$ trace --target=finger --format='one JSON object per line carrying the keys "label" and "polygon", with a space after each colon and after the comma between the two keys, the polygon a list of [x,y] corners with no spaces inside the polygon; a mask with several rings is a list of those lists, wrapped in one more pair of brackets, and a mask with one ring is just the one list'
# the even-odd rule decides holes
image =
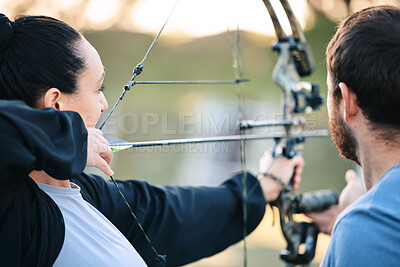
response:
{"label": "finger", "polygon": [[112,150],[107,141],[107,144],[104,144],[102,143],[98,145],[99,152],[98,152],[101,158],[103,158],[109,165],[111,161],[113,156]]}
{"label": "finger", "polygon": [[304,168],[305,163],[304,158],[300,155],[298,155],[294,157],[291,160],[292,164],[299,169],[302,170],[303,166]]}
{"label": "finger", "polygon": [[313,220],[314,220],[318,219],[319,215],[318,217],[319,213],[314,212],[311,212],[303,214],[308,217]]}
{"label": "finger", "polygon": [[321,228],[321,224],[322,226],[324,223],[324,221],[329,220],[328,215],[323,212],[311,212],[303,214],[309,218]]}
{"label": "finger", "polygon": [[93,135],[102,136],[103,136],[103,132],[101,130],[94,128],[88,127],[90,128],[87,128],[88,133]]}
{"label": "finger", "polygon": [[102,136],[98,136],[98,141],[103,144],[109,146],[109,141],[108,143],[107,139]]}
{"label": "finger", "polygon": [[305,162],[302,156],[297,156],[291,159],[291,161],[294,167],[294,176],[292,188],[295,190],[297,190],[301,181],[301,176]]}
{"label": "finger", "polygon": [[347,183],[354,182],[354,181],[358,181],[358,176],[354,170],[350,169],[346,172],[345,177],[345,179]]}
{"label": "finger", "polygon": [[103,132],[100,130],[96,128],[90,128],[93,132],[94,133],[99,134],[97,135],[103,136]]}
{"label": "finger", "polygon": [[[301,176],[303,170],[304,162],[303,158],[301,156],[297,156],[289,160],[289,166],[292,166],[293,170],[292,176],[295,180],[295,177],[298,181],[299,180],[299,176]],[[293,182],[295,182],[294,180]]]}
{"label": "finger", "polygon": [[294,177],[294,181],[293,186],[292,186],[294,190],[297,190],[300,184],[301,180],[301,176],[300,174],[296,174]]}
{"label": "finger", "polygon": [[303,172],[303,168],[298,166],[295,166],[295,175],[297,176],[301,176],[302,172]]}
{"label": "finger", "polygon": [[108,165],[107,164],[103,170],[102,170],[106,175],[110,176],[114,175],[114,173],[110,166]]}
{"label": "finger", "polygon": [[293,176],[293,181],[292,188],[293,190],[297,190],[300,184],[301,178],[301,177],[297,172],[297,170],[296,170]]}
{"label": "finger", "polygon": [[109,157],[111,162],[112,154],[112,150],[108,141],[103,137],[102,137],[97,140],[101,142],[100,143],[101,147],[99,153],[104,153],[108,159]]}
{"label": "finger", "polygon": [[99,157],[98,157],[96,166],[95,167],[102,171],[104,173],[109,176],[112,176],[114,173],[111,168],[103,158]]}
{"label": "finger", "polygon": [[112,150],[108,142],[106,143],[98,143],[98,152],[101,153],[110,153],[111,155],[112,151]]}
{"label": "finger", "polygon": [[106,164],[110,164],[110,161],[111,163],[113,157],[113,153],[112,153],[111,149],[108,151],[100,153],[101,158],[102,158],[108,163]]}

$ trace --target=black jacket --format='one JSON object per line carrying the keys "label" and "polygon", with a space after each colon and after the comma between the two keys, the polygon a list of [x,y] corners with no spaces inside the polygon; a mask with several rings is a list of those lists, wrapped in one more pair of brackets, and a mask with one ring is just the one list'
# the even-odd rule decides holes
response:
{"label": "black jacket", "polygon": [[[28,175],[33,170],[44,170],[53,177],[60,179],[69,179],[80,186],[83,197],[101,212],[125,235],[149,266],[154,266],[155,255],[136,224],[123,200],[113,184],[98,176],[82,173],[86,160],[86,130],[78,114],[71,112],[58,112],[51,109],[34,110],[17,101],[0,101],[0,142],[3,152],[0,157],[1,182],[0,191],[0,254],[4,266],[52,266],[59,253],[63,244],[65,228],[62,215],[56,204],[42,191]],[[142,181],[117,181],[120,187],[152,242],[159,253],[167,256],[167,266],[179,266],[214,254],[242,239],[242,193],[241,174],[239,173],[218,187],[180,187],[174,186],[156,187]],[[264,215],[266,203],[257,179],[249,173],[247,183],[248,194],[247,202],[248,220],[247,231],[251,232],[259,223]]]}

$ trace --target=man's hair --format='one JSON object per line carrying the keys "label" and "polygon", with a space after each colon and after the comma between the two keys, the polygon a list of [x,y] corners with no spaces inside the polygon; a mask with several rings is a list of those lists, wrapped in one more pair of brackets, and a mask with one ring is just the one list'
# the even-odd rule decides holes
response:
{"label": "man's hair", "polygon": [[358,104],[366,118],[374,124],[399,129],[400,125],[400,8],[391,6],[377,6],[367,8],[353,14],[341,22],[336,33],[330,42],[326,50],[327,67],[331,78],[334,100],[340,100],[341,94],[338,84],[343,81],[357,96]]}
{"label": "man's hair", "polygon": [[54,87],[65,93],[74,93],[77,88],[77,75],[85,68],[84,59],[79,54],[76,48],[76,43],[82,38],[80,34],[67,24],[54,18],[42,16],[22,16],[11,22],[4,14],[0,14],[0,99],[17,100],[23,101],[32,107],[37,107],[38,101],[47,90]]}

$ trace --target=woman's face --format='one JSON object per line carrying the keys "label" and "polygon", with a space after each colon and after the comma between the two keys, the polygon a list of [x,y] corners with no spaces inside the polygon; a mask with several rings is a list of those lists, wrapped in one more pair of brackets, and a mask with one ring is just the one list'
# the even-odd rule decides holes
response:
{"label": "woman's face", "polygon": [[104,67],[98,54],[94,47],[86,40],[83,37],[82,40],[77,43],[78,49],[82,54],[85,61],[85,67],[82,73],[78,74],[77,85],[77,89],[76,93],[70,94],[63,94],[63,103],[59,110],[71,110],[79,113],[87,127],[94,127],[99,119],[102,112],[103,112],[108,108],[108,104],[102,91],[102,86],[104,78]]}

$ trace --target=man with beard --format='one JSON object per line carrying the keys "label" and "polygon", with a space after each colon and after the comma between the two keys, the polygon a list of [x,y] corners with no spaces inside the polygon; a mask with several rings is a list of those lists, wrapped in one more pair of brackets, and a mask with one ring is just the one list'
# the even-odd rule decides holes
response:
{"label": "man with beard", "polygon": [[[400,195],[398,191],[400,187],[400,155],[399,151],[400,121],[400,8],[391,6],[378,6],[364,9],[353,14],[342,22],[328,46],[326,51],[328,75],[327,79],[329,123],[333,139],[343,157],[362,166],[367,193],[343,211],[337,219],[333,228],[331,241],[321,266],[398,266],[400,261],[400,252],[397,247],[400,242]],[[321,212],[320,216],[312,216],[317,224],[327,224],[319,219],[325,214]]]}

